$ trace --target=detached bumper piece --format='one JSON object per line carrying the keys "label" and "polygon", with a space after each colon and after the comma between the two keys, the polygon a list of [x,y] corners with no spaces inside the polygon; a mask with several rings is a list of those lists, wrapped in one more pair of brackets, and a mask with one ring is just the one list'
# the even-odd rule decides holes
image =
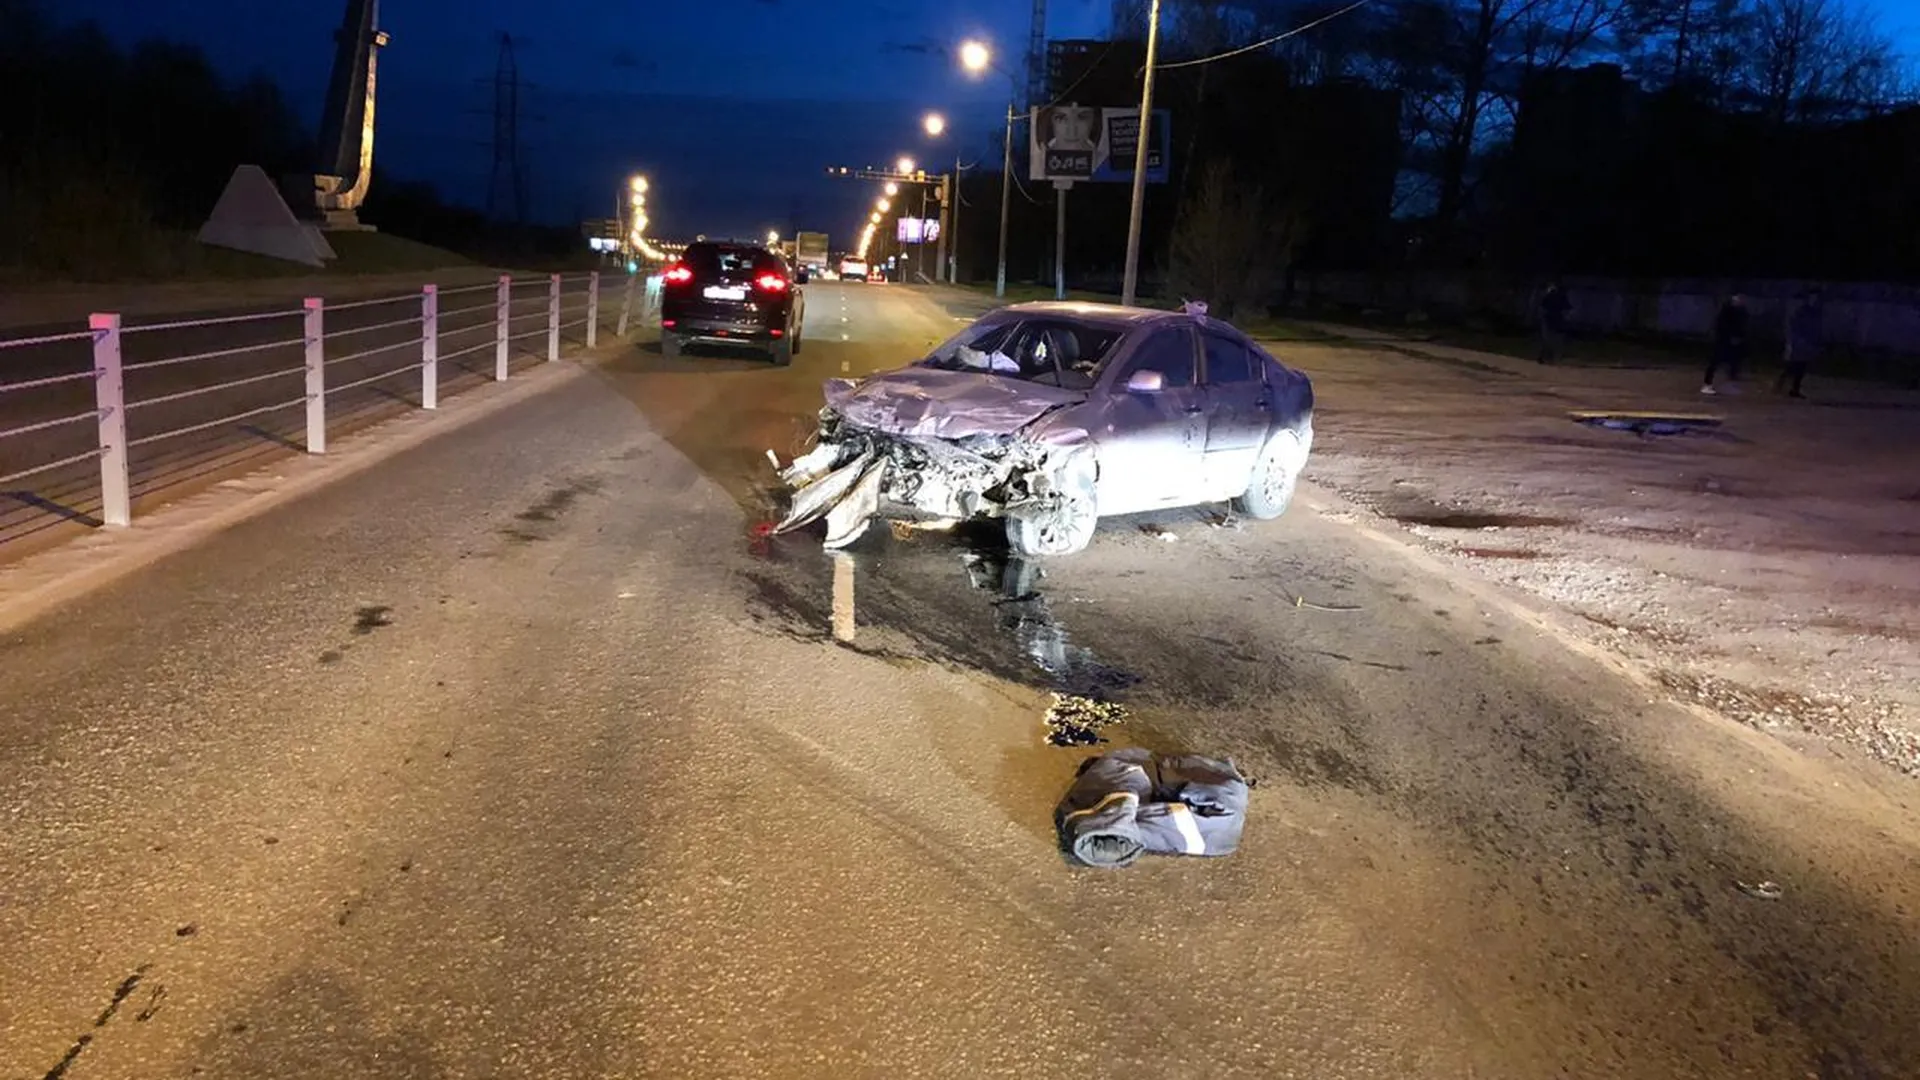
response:
{"label": "detached bumper piece", "polygon": [[1125,867],[1146,853],[1206,856],[1225,856],[1238,848],[1251,788],[1232,763],[1196,755],[1159,756],[1140,748],[1128,748],[1086,759],[1054,813],[1063,848],[1082,865],[1104,868]]}

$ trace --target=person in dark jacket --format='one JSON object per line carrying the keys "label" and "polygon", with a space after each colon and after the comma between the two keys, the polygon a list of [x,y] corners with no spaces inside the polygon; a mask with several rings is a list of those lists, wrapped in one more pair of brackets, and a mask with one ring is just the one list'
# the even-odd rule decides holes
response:
{"label": "person in dark jacket", "polygon": [[1722,304],[1714,324],[1712,353],[1700,392],[1708,396],[1719,393],[1714,384],[1715,374],[1724,366],[1730,384],[1737,384],[1746,357],[1750,314],[1742,294],[1734,293]]}
{"label": "person in dark jacket", "polygon": [[1802,383],[1809,367],[1816,361],[1824,343],[1824,317],[1820,290],[1811,290],[1803,296],[1802,302],[1790,315],[1787,326],[1785,364],[1774,388],[1794,398],[1803,398]]}
{"label": "person in dark jacket", "polygon": [[1565,338],[1566,320],[1571,308],[1570,302],[1558,282],[1548,284],[1538,304],[1540,340],[1540,350],[1537,359],[1542,365],[1559,360]]}

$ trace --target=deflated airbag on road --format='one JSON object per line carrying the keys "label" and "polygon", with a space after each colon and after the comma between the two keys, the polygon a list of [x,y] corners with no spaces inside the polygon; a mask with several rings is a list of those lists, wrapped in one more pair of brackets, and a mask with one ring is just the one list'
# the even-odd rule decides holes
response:
{"label": "deflated airbag on road", "polygon": [[1194,755],[1159,756],[1140,748],[1128,748],[1086,759],[1054,814],[1063,845],[1077,861],[1092,867],[1115,868],[1128,865],[1145,853],[1221,856],[1237,850],[1251,788],[1232,763]]}

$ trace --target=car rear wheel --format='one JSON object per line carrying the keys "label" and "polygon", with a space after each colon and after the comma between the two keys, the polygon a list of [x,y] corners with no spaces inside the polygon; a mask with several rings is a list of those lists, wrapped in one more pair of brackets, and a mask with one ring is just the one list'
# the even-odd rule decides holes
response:
{"label": "car rear wheel", "polygon": [[801,353],[803,345],[803,336],[797,326],[791,333],[789,340],[791,344],[791,351],[793,355],[797,355]]}
{"label": "car rear wheel", "polygon": [[795,350],[791,340],[785,338],[774,341],[769,348],[771,362],[776,366],[787,366],[791,364],[793,354]]}
{"label": "car rear wheel", "polygon": [[683,344],[679,336],[670,332],[663,332],[661,339],[661,350],[664,357],[668,359],[677,359],[681,356]]}
{"label": "car rear wheel", "polygon": [[1287,430],[1276,434],[1263,450],[1253,469],[1246,492],[1235,500],[1236,510],[1259,521],[1279,518],[1288,508],[1296,486],[1301,443],[1295,431]]}

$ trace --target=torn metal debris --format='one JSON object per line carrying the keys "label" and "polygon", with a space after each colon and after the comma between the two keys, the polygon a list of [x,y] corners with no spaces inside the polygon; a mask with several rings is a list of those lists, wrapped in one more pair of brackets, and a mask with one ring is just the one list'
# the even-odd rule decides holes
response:
{"label": "torn metal debris", "polygon": [[1250,786],[1231,760],[1218,760],[1196,755],[1157,755],[1140,748],[1126,748],[1086,759],[1055,811],[1055,824],[1066,852],[1085,866],[1113,868],[1129,865],[1145,853],[1224,856],[1238,849],[1250,796]]}
{"label": "torn metal debris", "polygon": [[1056,746],[1092,745],[1107,741],[1100,733],[1103,728],[1125,722],[1129,715],[1124,706],[1080,696],[1056,692],[1044,718],[1048,730],[1047,743]]}

